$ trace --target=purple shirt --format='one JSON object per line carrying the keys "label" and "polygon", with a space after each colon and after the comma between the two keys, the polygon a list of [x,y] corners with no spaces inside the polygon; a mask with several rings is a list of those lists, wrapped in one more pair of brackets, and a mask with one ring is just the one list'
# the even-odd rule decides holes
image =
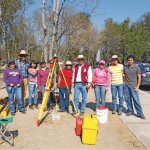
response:
{"label": "purple shirt", "polygon": [[12,68],[8,68],[4,71],[3,78],[4,82],[8,85],[12,84],[11,83],[15,85],[20,84],[21,85],[23,78],[23,76],[21,70],[18,68],[10,69]]}

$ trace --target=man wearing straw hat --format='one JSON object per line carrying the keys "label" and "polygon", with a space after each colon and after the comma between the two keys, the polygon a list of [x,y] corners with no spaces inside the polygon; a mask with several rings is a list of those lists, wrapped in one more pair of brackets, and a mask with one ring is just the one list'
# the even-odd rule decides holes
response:
{"label": "man wearing straw hat", "polygon": [[20,54],[17,55],[21,58],[18,60],[16,60],[16,67],[20,69],[22,73],[23,77],[23,81],[21,85],[22,91],[22,96],[24,108],[25,108],[26,100],[26,95],[28,80],[28,72],[27,71],[29,67],[29,63],[26,59],[27,56],[29,56],[26,52],[25,50],[21,50]]}
{"label": "man wearing straw hat", "polygon": [[117,92],[118,90],[119,104],[118,111],[118,115],[122,115],[123,103],[123,65],[118,63],[118,62],[120,58],[116,55],[112,55],[111,59],[110,59],[112,63],[112,64],[113,65],[109,66],[109,70],[111,77],[111,89],[112,95],[113,109],[112,114],[115,114],[117,111]]}
{"label": "man wearing straw hat", "polygon": [[[90,89],[90,85],[92,81],[92,72],[91,68],[89,64],[83,62],[87,59],[82,55],[78,55],[77,61],[80,63],[76,65],[75,68],[73,75],[73,81],[75,89],[74,90],[74,102],[77,112],[78,110],[79,105],[79,101],[80,91],[82,94],[82,100],[80,112],[80,116],[83,116],[85,111],[85,108],[87,103],[87,99],[88,89]],[[75,114],[75,113],[76,112],[72,113]]]}

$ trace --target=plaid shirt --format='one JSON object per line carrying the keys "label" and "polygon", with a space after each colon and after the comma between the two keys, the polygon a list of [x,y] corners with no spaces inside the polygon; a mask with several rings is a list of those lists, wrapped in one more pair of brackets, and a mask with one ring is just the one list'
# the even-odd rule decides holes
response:
{"label": "plaid shirt", "polygon": [[27,61],[26,60],[24,64],[23,62],[22,64],[21,59],[15,61],[16,65],[16,67],[20,69],[22,73],[23,77],[28,77],[28,74],[29,62]]}

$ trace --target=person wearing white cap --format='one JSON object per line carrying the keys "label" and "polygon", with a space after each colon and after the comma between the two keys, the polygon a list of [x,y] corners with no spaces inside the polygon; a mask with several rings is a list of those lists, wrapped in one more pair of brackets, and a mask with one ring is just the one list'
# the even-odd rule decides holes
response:
{"label": "person wearing white cap", "polygon": [[[77,111],[78,111],[79,103],[79,96],[81,91],[82,95],[82,100],[80,112],[80,116],[83,116],[84,115],[85,109],[87,102],[87,97],[88,91],[90,88],[90,87],[92,80],[92,72],[91,68],[89,64],[83,62],[87,59],[82,55],[78,55],[77,61],[80,63],[76,65],[74,70],[73,77],[73,83],[75,87],[74,92],[75,93],[74,96],[74,103]],[[75,113],[76,112],[72,113],[75,114]]]}
{"label": "person wearing white cap", "polygon": [[21,85],[22,91],[22,95],[23,103],[25,110],[27,109],[25,108],[26,102],[26,94],[28,82],[28,73],[29,63],[26,59],[27,56],[29,56],[26,52],[25,50],[21,50],[20,54],[17,55],[21,58],[20,59],[15,61],[16,65],[16,67],[20,69],[22,73],[23,77],[23,81]]}
{"label": "person wearing white cap", "polygon": [[123,82],[123,65],[118,63],[118,62],[120,58],[116,55],[112,55],[111,59],[110,59],[112,63],[112,64],[113,65],[109,66],[109,70],[111,77],[111,89],[112,95],[113,109],[112,114],[115,114],[117,111],[117,92],[118,90],[119,104],[118,111],[118,115],[122,115],[123,103],[123,91],[124,87]]}
{"label": "person wearing white cap", "polygon": [[[59,75],[58,84],[59,92],[60,106],[60,110],[59,108],[58,112],[63,112],[67,111],[65,112],[69,113],[69,94],[65,81],[61,72],[60,70]],[[71,61],[67,61],[65,65],[66,67],[67,68],[63,68],[62,71],[66,80],[68,86],[70,91],[71,91],[72,81],[73,70],[72,69],[72,63]],[[64,93],[65,95],[65,101],[64,98]]]}

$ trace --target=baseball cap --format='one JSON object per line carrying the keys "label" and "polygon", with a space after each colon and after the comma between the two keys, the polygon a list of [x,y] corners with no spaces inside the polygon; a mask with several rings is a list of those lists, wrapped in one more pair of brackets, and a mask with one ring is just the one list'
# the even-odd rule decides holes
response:
{"label": "baseball cap", "polygon": [[105,65],[105,61],[103,60],[102,60],[98,63],[101,64],[101,63]]}

